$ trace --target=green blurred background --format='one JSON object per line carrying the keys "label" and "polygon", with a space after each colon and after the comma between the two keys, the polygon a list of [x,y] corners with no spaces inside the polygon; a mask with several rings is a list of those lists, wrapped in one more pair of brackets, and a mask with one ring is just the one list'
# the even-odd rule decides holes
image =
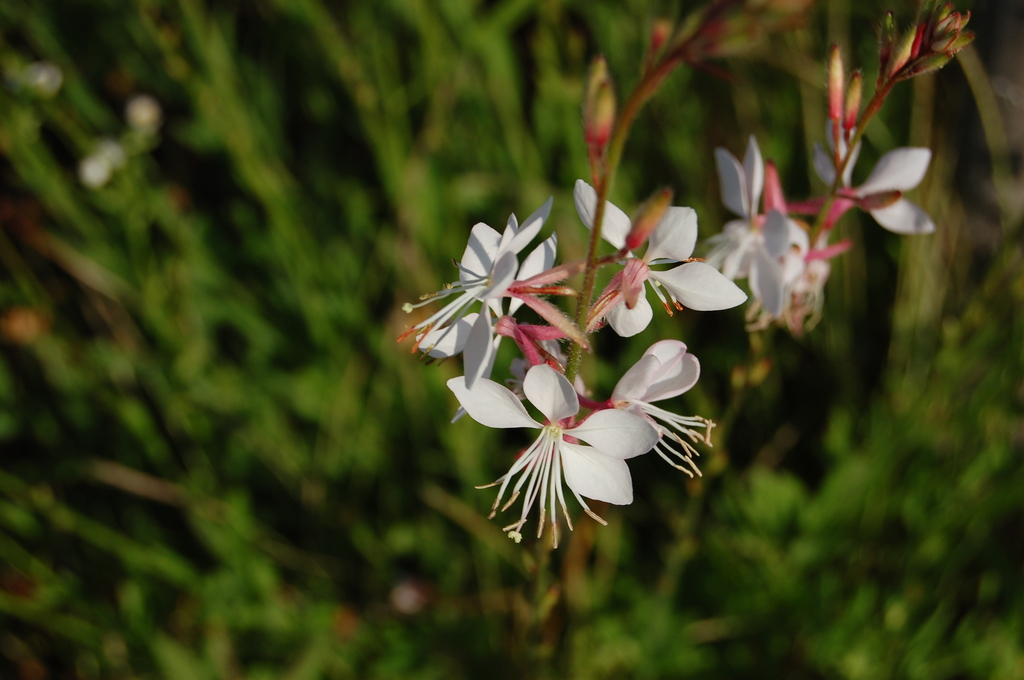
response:
{"label": "green blurred background", "polygon": [[[832,271],[823,321],[800,340],[778,332],[747,338],[741,312],[657,314],[649,330],[628,341],[602,334],[583,374],[599,395],[657,338],[682,338],[703,363],[700,385],[669,408],[722,421],[715,448],[702,451],[703,480],[691,481],[651,455],[632,461],[635,504],[606,510],[607,529],[584,518],[551,561],[557,579],[538,631],[530,620],[530,546],[512,544],[486,516],[493,492],[472,489],[504,473],[523,438],[463,421],[447,425],[456,404],[443,382],[461,371],[459,361],[426,367],[394,340],[410,321],[400,306],[452,279],[471,225],[527,215],[552,194],[561,261],[581,255],[587,235],[573,212],[572,183],[586,172],[579,108],[588,61],[603,52],[621,94],[634,82],[652,19],[683,16],[694,4],[569,0],[393,0],[335,3],[318,0],[3,0],[0,4],[0,611],[0,677],[20,680],[118,678],[185,680],[360,678],[1024,678],[1024,296],[1012,117],[981,64],[1009,1],[976,14],[977,44],[939,74],[901,86],[870,129],[856,180],[895,145],[928,145],[936,152],[924,185],[912,195],[939,224],[935,236],[903,239],[852,213],[840,227],[857,245]],[[822,191],[807,160],[824,131],[823,58],[832,40],[874,80],[876,24],[887,5],[834,0],[813,7],[805,27],[756,44],[747,58],[722,62],[732,80],[680,68],[639,118],[612,198],[628,210],[661,185],[698,211],[703,239],[725,222],[712,156],[716,145],[741,153],[751,132],[781,168],[788,197]],[[77,167],[106,138],[120,141],[126,160],[98,189],[84,186]],[[125,103],[141,93],[160,102],[164,122],[156,132],[127,125]],[[915,5],[892,6],[903,26],[913,21]]]}

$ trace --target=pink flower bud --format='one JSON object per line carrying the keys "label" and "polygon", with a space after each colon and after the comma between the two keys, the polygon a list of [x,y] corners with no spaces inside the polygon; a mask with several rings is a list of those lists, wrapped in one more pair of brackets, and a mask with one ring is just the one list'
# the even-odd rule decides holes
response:
{"label": "pink flower bud", "polygon": [[615,121],[616,107],[615,98],[605,59],[599,56],[593,61],[590,72],[584,106],[584,129],[586,142],[595,151],[600,154],[607,143]]}
{"label": "pink flower bud", "polygon": [[860,108],[862,92],[862,74],[857,70],[852,76],[846,95],[845,102],[845,108],[843,122],[843,128],[848,132],[855,128]]}
{"label": "pink flower bud", "polygon": [[673,193],[671,189],[665,188],[654,195],[641,206],[633,220],[631,230],[626,239],[625,245],[627,249],[634,250],[644,243],[661,220],[672,201]]}
{"label": "pink flower bud", "polygon": [[843,106],[844,75],[843,64],[840,47],[834,43],[831,48],[828,69],[828,100],[829,104],[828,115],[830,120],[837,122],[842,118]]}

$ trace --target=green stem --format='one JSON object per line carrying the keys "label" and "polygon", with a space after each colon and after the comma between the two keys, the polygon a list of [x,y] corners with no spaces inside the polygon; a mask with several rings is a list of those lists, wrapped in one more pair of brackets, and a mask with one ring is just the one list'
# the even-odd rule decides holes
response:
{"label": "green stem", "polygon": [[[642,107],[653,95],[664,79],[682,60],[673,56],[661,62],[654,68],[646,72],[630,96],[617,118],[609,142],[604,173],[597,188],[597,203],[588,248],[583,285],[577,298],[575,324],[586,335],[586,321],[591,309],[598,265],[598,252],[607,198],[614,180],[628,134],[635,119]],[[571,348],[566,370],[566,376],[571,383],[578,373],[582,359],[583,349],[581,345],[574,343]]]}

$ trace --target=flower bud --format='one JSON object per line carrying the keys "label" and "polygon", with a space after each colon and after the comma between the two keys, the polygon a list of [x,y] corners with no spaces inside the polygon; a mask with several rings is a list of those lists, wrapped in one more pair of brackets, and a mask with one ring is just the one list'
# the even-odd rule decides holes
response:
{"label": "flower bud", "polygon": [[631,230],[626,239],[626,248],[630,250],[636,249],[646,241],[652,231],[657,227],[672,201],[673,191],[666,187],[652,196],[641,206],[633,220]]}
{"label": "flower bud", "polygon": [[880,31],[879,50],[879,63],[880,69],[879,76],[880,80],[894,48],[897,35],[894,13],[890,11],[885,14]]}
{"label": "flower bud", "polygon": [[831,121],[838,122],[842,117],[844,81],[843,63],[840,48],[836,43],[831,46],[828,68],[828,116]]}
{"label": "flower bud", "polygon": [[661,50],[664,46],[672,32],[673,28],[672,22],[666,19],[656,19],[651,29],[649,55],[652,60]]}
{"label": "flower bud", "polygon": [[855,127],[860,108],[862,92],[862,75],[860,71],[855,71],[852,76],[850,83],[846,93],[843,126],[844,130],[849,131]]}
{"label": "flower bud", "polygon": [[593,60],[589,76],[584,106],[584,122],[585,138],[588,145],[598,154],[602,152],[608,140],[615,121],[616,107],[615,98],[605,59],[599,56]]}
{"label": "flower bud", "polygon": [[895,46],[890,55],[888,62],[885,66],[884,71],[887,79],[891,79],[906,65],[910,58],[917,35],[916,29],[907,32]]}

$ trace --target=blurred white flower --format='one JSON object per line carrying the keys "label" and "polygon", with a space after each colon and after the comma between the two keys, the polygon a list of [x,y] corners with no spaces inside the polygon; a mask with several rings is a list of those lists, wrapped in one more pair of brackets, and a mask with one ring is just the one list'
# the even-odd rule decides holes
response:
{"label": "blurred white flower", "polygon": [[63,82],[63,75],[61,69],[51,62],[39,61],[28,65],[23,69],[20,79],[24,86],[41,96],[50,97],[58,92]]}
{"label": "blurred white flower", "polygon": [[118,142],[110,139],[102,139],[92,153],[80,161],[78,168],[78,176],[81,183],[88,188],[95,189],[102,187],[107,183],[115,170],[124,166],[127,159],[124,149]]}
{"label": "blurred white flower", "polygon": [[150,95],[142,94],[132,96],[125,105],[125,116],[128,123],[131,128],[144,134],[153,134],[159,129],[162,123],[162,109],[158,101]]}

